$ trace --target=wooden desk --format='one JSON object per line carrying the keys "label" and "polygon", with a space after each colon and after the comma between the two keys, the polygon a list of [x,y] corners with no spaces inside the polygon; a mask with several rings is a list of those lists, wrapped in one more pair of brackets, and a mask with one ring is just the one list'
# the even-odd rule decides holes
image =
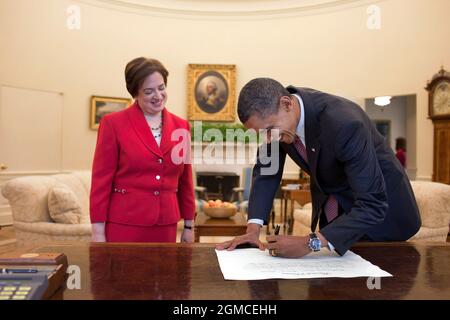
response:
{"label": "wooden desk", "polygon": [[202,213],[198,214],[195,220],[195,242],[199,242],[199,238],[202,236],[235,236],[242,235],[246,233],[247,225],[247,221],[242,213],[238,212],[235,216],[227,219],[219,219],[211,218]]}
{"label": "wooden desk", "polygon": [[69,265],[79,265],[81,272],[81,290],[62,290],[56,297],[64,299],[185,299],[214,300],[307,299],[450,299],[450,244],[374,243],[359,243],[352,250],[366,259],[392,274],[393,278],[381,278],[381,290],[367,288],[367,278],[340,278],[287,280],[225,281],[219,268],[213,244],[89,244],[77,243],[61,245],[37,246],[30,252],[62,252],[67,254]]}
{"label": "wooden desk", "polygon": [[[282,193],[281,198],[281,215],[283,226],[284,233],[286,233],[286,228],[288,234],[292,234],[293,230],[293,225],[294,205],[296,200],[302,206],[306,204],[311,202],[311,195],[310,190],[293,190],[286,187],[281,188]],[[290,210],[288,216],[287,207],[288,201],[290,201]]]}

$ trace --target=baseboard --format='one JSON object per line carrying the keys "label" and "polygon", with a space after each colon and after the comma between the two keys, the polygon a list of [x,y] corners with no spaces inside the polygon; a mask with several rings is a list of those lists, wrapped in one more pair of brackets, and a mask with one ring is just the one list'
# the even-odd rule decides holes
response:
{"label": "baseboard", "polygon": [[11,211],[9,206],[0,206],[0,226],[5,226],[12,225],[13,223],[13,219]]}
{"label": "baseboard", "polygon": [[8,240],[0,241],[0,246],[4,246],[16,243],[18,241],[15,239],[10,239]]}
{"label": "baseboard", "polygon": [[409,179],[412,180],[417,180],[417,168],[407,168],[406,171]]}
{"label": "baseboard", "polygon": [[417,176],[416,179],[418,181],[432,181],[432,177],[428,175],[420,175],[422,176]]}

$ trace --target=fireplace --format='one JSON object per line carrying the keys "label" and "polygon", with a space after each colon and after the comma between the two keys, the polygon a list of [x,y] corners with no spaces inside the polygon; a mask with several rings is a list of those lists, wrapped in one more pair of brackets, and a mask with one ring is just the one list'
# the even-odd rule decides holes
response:
{"label": "fireplace", "polygon": [[226,172],[197,172],[197,185],[201,186],[206,188],[208,199],[213,200],[220,199],[224,201],[231,201],[232,194],[234,188],[239,186],[239,177],[236,173]]}

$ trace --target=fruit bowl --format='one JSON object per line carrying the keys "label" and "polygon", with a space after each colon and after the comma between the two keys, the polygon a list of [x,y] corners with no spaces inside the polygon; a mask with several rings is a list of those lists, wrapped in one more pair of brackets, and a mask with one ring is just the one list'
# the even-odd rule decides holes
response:
{"label": "fruit bowl", "polygon": [[203,206],[203,210],[204,214],[212,218],[219,218],[223,219],[232,217],[236,214],[237,210],[236,206],[230,203],[219,200],[213,201],[211,200]]}
{"label": "fruit bowl", "polygon": [[237,211],[238,210],[234,207],[211,207],[207,208],[203,208],[203,210],[204,214],[212,218],[223,218],[221,219],[229,218],[235,215]]}

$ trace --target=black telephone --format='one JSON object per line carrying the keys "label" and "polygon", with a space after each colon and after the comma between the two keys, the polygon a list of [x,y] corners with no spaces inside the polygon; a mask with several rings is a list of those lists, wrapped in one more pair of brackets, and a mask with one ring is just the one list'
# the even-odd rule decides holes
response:
{"label": "black telephone", "polygon": [[16,269],[3,269],[3,273],[0,274],[0,301],[5,300],[40,300],[43,296],[48,286],[48,273],[43,271],[39,271],[31,273],[14,273]]}
{"label": "black telephone", "polygon": [[64,284],[67,277],[66,272],[68,265],[67,257],[61,253],[24,253],[20,252],[11,252],[0,255],[0,300],[8,300],[49,299],[53,297]]}

